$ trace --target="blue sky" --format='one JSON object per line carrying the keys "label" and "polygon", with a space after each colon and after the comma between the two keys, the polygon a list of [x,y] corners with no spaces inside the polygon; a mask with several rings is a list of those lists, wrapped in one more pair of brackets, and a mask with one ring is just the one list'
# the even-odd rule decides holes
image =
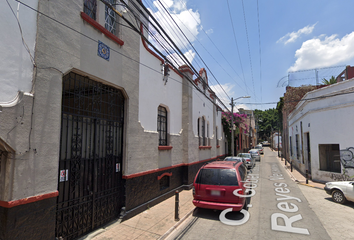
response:
{"label": "blue sky", "polygon": [[[319,78],[335,76],[347,65],[354,65],[354,30],[353,17],[354,1],[350,0],[296,0],[291,1],[277,0],[224,0],[220,1],[200,0],[162,0],[158,1],[144,0],[145,5],[162,21],[162,8],[158,7],[161,2],[169,11],[193,45],[194,49],[187,44],[183,44],[181,39],[173,38],[176,42],[181,44],[181,49],[192,62],[196,69],[203,67],[207,69],[209,80],[209,84],[225,103],[229,103],[231,97],[236,98],[250,94],[251,99],[240,99],[238,107],[244,107],[250,109],[263,109],[274,108],[277,104],[266,104],[278,101],[280,97],[284,94],[289,72],[292,79],[307,79],[297,83],[306,84],[315,84],[315,71],[300,72],[307,69],[319,69],[320,74]],[[260,103],[255,106],[249,103]]]}

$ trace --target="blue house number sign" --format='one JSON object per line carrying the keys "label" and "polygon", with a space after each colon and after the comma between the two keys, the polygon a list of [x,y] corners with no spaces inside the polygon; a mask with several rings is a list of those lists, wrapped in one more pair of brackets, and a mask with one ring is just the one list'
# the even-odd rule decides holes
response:
{"label": "blue house number sign", "polygon": [[103,58],[108,61],[109,61],[110,55],[110,49],[107,45],[100,41],[98,41],[98,56],[99,56]]}

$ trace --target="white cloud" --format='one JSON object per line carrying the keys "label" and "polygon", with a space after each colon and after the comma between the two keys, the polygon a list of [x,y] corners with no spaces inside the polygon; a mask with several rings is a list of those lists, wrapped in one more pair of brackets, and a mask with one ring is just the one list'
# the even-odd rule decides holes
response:
{"label": "white cloud", "polygon": [[[201,22],[200,15],[198,11],[194,11],[186,7],[186,1],[166,0],[162,0],[161,3],[169,10],[170,14],[179,27],[189,40],[191,42],[195,41],[201,27]],[[173,41],[181,50],[188,51],[190,47],[188,41],[179,33],[180,31],[175,25],[165,11],[158,1],[154,1],[153,3],[157,10],[158,11],[153,11],[149,9],[150,11],[165,31],[171,37]],[[159,48],[159,50],[163,51],[154,40],[150,38],[149,40],[155,42],[155,46]],[[164,41],[161,37],[157,37],[159,41]],[[179,37],[176,36],[176,32],[178,33]]]}
{"label": "white cloud", "polygon": [[[186,64],[179,56],[177,53],[173,53],[173,54],[167,56],[168,59],[171,63],[176,64],[177,64],[178,67]],[[184,53],[185,58],[186,57],[189,62],[192,62],[194,58],[196,53],[191,50],[190,50]]]}
{"label": "white cloud", "polygon": [[[210,88],[214,91],[216,95],[224,105],[228,107],[229,110],[231,110],[230,101],[230,99],[226,96],[225,92],[226,92],[228,96],[232,96],[234,93],[233,89],[235,85],[228,83],[224,84],[218,85],[211,85]],[[220,107],[224,110],[225,110],[223,105],[219,103],[218,103]]]}
{"label": "white cloud", "polygon": [[213,29],[210,29],[205,32],[209,35],[213,33]]}
{"label": "white cloud", "polygon": [[242,108],[246,110],[250,110],[249,106],[247,106],[244,104],[240,104],[236,105],[237,108],[238,109]]}
{"label": "white cloud", "polygon": [[308,69],[324,67],[347,63],[350,60],[354,59],[354,32],[346,35],[341,39],[337,38],[337,35],[332,35],[328,37],[323,35],[319,37],[303,42],[301,48],[296,51],[295,56],[297,58],[294,65],[287,70],[290,71],[296,71],[302,69]]}
{"label": "white cloud", "polygon": [[302,35],[306,35],[312,33],[312,32],[314,28],[317,23],[316,23],[311,26],[309,25],[301,29],[300,29],[296,32],[287,33],[286,35],[280,38],[277,42],[277,43],[282,42],[286,45],[287,44],[291,42],[293,42],[297,39]]}
{"label": "white cloud", "polygon": [[[214,91],[216,95],[231,112],[231,104],[230,106],[231,101],[227,96],[231,97],[235,95],[235,93],[233,90],[235,86],[234,84],[226,83],[225,84],[217,85],[211,85],[210,88]],[[238,112],[237,109],[242,108],[247,110],[251,109],[249,108],[251,107],[244,104],[241,103],[241,101],[245,101],[245,99],[240,99],[234,103],[236,103],[236,104],[234,108],[234,112]],[[224,110],[225,110],[224,106],[222,104],[218,103],[220,107]],[[239,104],[237,103],[240,102]],[[225,93],[226,91],[226,95]]]}

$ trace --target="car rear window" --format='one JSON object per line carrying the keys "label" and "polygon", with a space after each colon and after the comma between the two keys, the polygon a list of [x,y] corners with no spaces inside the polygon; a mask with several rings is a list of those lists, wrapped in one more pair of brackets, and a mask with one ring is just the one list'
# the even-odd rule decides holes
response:
{"label": "car rear window", "polygon": [[204,168],[206,169],[201,169],[195,182],[199,184],[212,185],[235,186],[238,186],[238,183],[235,169],[226,169],[218,168],[212,169]]}
{"label": "car rear window", "polygon": [[236,156],[241,157],[248,157],[249,159],[250,155],[245,153],[241,153]]}

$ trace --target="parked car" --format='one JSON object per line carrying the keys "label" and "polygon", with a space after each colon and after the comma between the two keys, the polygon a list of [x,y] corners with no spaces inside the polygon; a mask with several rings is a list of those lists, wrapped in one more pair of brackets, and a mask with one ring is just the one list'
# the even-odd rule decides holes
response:
{"label": "parked car", "polygon": [[237,157],[242,158],[243,162],[244,162],[248,169],[253,168],[255,165],[255,160],[256,159],[252,158],[251,154],[247,153],[239,153],[237,156]]}
{"label": "parked car", "polygon": [[260,156],[259,150],[257,149],[250,149],[248,153],[250,153],[253,159],[254,157],[255,161],[260,161],[261,157]]}
{"label": "parked car", "polygon": [[240,162],[244,162],[242,158],[235,156],[229,156],[225,158],[224,161],[233,161]]}
{"label": "parked car", "polygon": [[325,190],[327,194],[331,195],[334,202],[343,204],[344,203],[348,200],[354,202],[354,182],[352,181],[340,181],[336,182],[327,182],[325,185],[324,190]]}
{"label": "parked car", "polygon": [[232,193],[236,190],[241,189],[238,193],[244,196],[246,189],[244,181],[247,179],[247,170],[242,162],[226,161],[216,161],[207,164],[200,168],[194,180],[193,187],[193,203],[196,207],[220,210],[224,210],[231,207],[235,211],[240,211],[244,206],[246,198],[237,196]]}
{"label": "parked car", "polygon": [[255,146],[255,149],[258,149],[260,154],[264,154],[262,145],[258,144],[260,145]]}

